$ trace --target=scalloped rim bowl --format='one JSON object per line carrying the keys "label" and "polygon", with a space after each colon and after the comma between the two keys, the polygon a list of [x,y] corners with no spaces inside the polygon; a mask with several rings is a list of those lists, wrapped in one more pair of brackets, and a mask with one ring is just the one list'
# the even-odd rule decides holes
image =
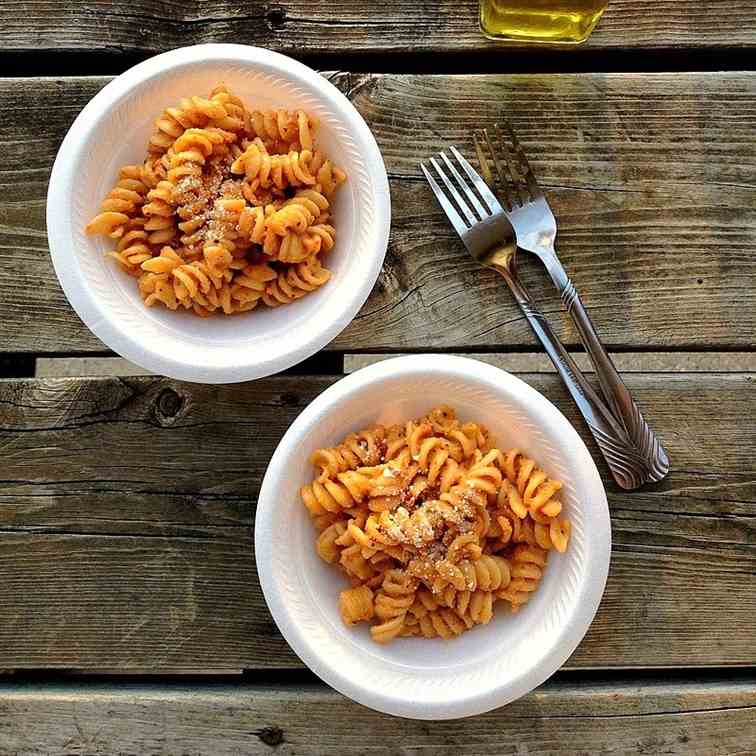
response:
{"label": "scalloped rim bowl", "polygon": [[[571,424],[545,397],[519,379],[499,369],[474,360],[440,355],[418,355],[387,360],[355,372],[327,389],[302,412],[281,440],[264,477],[255,519],[255,545],[258,574],[268,606],[282,634],[299,657],[328,684],[357,702],[386,713],[421,719],[446,719],[479,714],[512,701],[538,686],[563,665],[585,635],[603,595],[610,560],[611,530],[605,490],[590,454]],[[299,496],[299,487],[313,479],[309,457],[317,447],[334,445],[348,433],[377,422],[388,424],[419,416],[441,402],[453,406],[462,420],[477,420],[488,427],[501,448],[518,447],[565,484],[562,499],[574,529],[566,554],[552,552],[541,584],[529,603],[515,616],[499,606],[492,621],[453,640],[400,639],[383,647],[371,641],[364,623],[357,629],[344,627],[338,613],[338,593],[347,583],[335,568],[322,562],[314,551],[316,534]]]}
{"label": "scalloped rim bowl", "polygon": [[[286,369],[318,351],[342,331],[365,302],[379,274],[387,248],[390,219],[389,187],[383,160],[373,135],[353,105],[333,84],[308,67],[285,56],[260,48],[231,44],[207,44],[173,50],[144,61],[110,82],[82,110],[62,143],[51,174],[47,204],[47,224],[50,249],[55,270],[67,298],[85,324],[111,349],[149,370],[175,378],[210,383],[225,383],[259,378]],[[173,312],[161,307],[145,308],[134,281],[103,254],[113,246],[111,240],[87,236],[83,230],[116,180],[121,165],[143,161],[155,118],[167,107],[192,94],[205,94],[223,81],[253,109],[279,107],[304,109],[317,120],[316,143],[347,172],[347,180],[337,193],[332,207],[337,235],[336,248],[325,259],[333,277],[324,287],[289,305],[273,309],[258,307],[253,312],[231,317],[198,318],[186,312]]]}

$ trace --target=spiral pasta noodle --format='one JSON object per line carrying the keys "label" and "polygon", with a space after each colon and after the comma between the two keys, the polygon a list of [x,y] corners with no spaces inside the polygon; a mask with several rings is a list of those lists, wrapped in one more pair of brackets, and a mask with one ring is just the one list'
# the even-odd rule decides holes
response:
{"label": "spiral pasta noodle", "polygon": [[310,458],[310,463],[321,471],[318,478],[321,482],[340,473],[366,466],[375,466],[380,462],[385,450],[385,428],[380,425],[357,432],[349,434],[342,443],[333,448],[318,449]]}
{"label": "spiral pasta noodle", "polygon": [[352,625],[362,621],[369,621],[375,615],[374,596],[373,592],[369,586],[363,585],[342,591],[340,595],[339,602],[340,614],[345,624]]}
{"label": "spiral pasta noodle", "polygon": [[136,277],[140,276],[142,272],[140,265],[153,257],[153,246],[149,234],[145,229],[145,218],[134,218],[127,221],[123,235],[117,240],[115,250],[106,253],[117,262],[120,268],[129,274]]}
{"label": "spiral pasta noodle", "polygon": [[392,569],[385,572],[381,585],[375,600],[375,615],[379,621],[371,627],[371,636],[376,642],[386,643],[394,639],[402,631],[407,613],[415,601],[417,582],[408,576],[402,570]]}
{"label": "spiral pasta noodle", "polygon": [[564,552],[568,546],[571,529],[558,496],[563,484],[549,477],[532,459],[519,450],[499,451],[483,425],[460,422],[451,407],[435,407],[425,417],[388,427],[378,425],[348,434],[340,444],[316,450],[310,458],[316,472],[315,480],[301,488],[301,497],[319,532],[315,550],[324,561],[339,567],[353,584],[340,595],[339,608],[345,624],[371,623],[371,639],[382,644],[406,637],[451,639],[494,618],[497,602],[519,612],[540,585],[550,551]]}
{"label": "spiral pasta noodle", "polygon": [[130,220],[139,215],[150,188],[142,179],[142,173],[141,166],[123,166],[119,173],[119,179],[115,186],[108,194],[101,204],[101,212],[90,221],[85,228],[87,234],[99,234],[108,236],[114,239],[119,239],[126,231]]}
{"label": "spiral pasta noodle", "polygon": [[233,277],[230,270],[218,271],[203,261],[195,261],[188,263],[171,247],[165,246],[158,257],[152,257],[142,263],[139,284],[140,291],[147,306],[152,306],[159,303],[173,311],[181,307],[193,310],[197,315],[206,316],[220,309],[227,314],[247,311],[254,308],[261,299],[268,281],[275,277],[275,272],[265,264],[247,266]]}
{"label": "spiral pasta noodle", "polygon": [[289,304],[324,285],[330,279],[330,272],[324,268],[318,258],[314,257],[290,267],[284,271],[279,272],[276,278],[266,288],[262,300],[268,307],[276,307],[282,304]]}
{"label": "spiral pasta noodle", "polygon": [[318,181],[318,175],[326,179],[325,174],[320,172],[326,163],[321,153],[309,150],[291,151],[284,154],[271,154],[262,140],[258,137],[248,143],[231,165],[231,172],[238,175],[244,175],[244,180],[255,187],[284,189],[291,187],[314,186]]}
{"label": "spiral pasta noodle", "polygon": [[255,111],[250,114],[251,120],[251,130],[253,135],[261,138],[267,147],[271,146],[275,149],[281,143],[294,146],[301,150],[312,149],[313,145],[312,133],[313,123],[304,111],[289,112],[283,109],[264,112]]}
{"label": "spiral pasta noodle", "polygon": [[238,106],[241,101],[236,102],[225,87],[216,87],[209,99],[193,96],[182,99],[178,106],[167,108],[155,122],[155,130],[149,141],[148,153],[152,156],[159,156],[165,153],[186,130],[194,127],[221,126],[229,129],[237,126],[239,130],[244,129],[245,123],[239,116]]}
{"label": "spiral pasta noodle", "polygon": [[467,611],[460,612],[443,606],[429,593],[425,590],[419,590],[417,594],[417,600],[410,609],[410,619],[405,623],[407,631],[406,635],[420,636],[430,639],[439,637],[445,640],[453,639],[474,626],[474,622]]}
{"label": "spiral pasta noodle", "polygon": [[503,599],[509,602],[513,611],[518,611],[523,605],[529,601],[531,593],[536,590],[541,579],[546,562],[548,552],[544,549],[537,546],[525,545],[519,545],[514,550],[511,560],[511,571],[512,579],[506,588],[497,592],[498,598]]}
{"label": "spiral pasta noodle", "polygon": [[143,163],[122,167],[116,184],[101,203],[100,212],[86,225],[85,232],[110,238],[115,248],[107,253],[124,272],[138,279],[138,288],[146,305],[191,312],[200,316],[246,312],[258,306],[273,307],[292,303],[325,285],[331,277],[322,260],[336,244],[336,231],[331,218],[332,195],[347,177],[314,145],[314,121],[303,111],[251,110],[223,84],[218,86],[206,97],[195,95],[183,98],[177,105],[166,108],[156,121]]}

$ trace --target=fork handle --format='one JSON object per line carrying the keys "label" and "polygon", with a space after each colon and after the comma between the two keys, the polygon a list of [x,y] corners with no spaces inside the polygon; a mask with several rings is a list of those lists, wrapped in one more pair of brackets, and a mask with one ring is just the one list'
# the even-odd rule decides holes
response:
{"label": "fork handle", "polygon": [[624,489],[633,490],[641,486],[647,480],[645,468],[623,426],[617,421],[582,373],[572,357],[553,331],[549,322],[537,308],[527,290],[517,276],[504,266],[492,265],[494,269],[503,277],[530,326],[541,342],[592,433],[616,482]]}
{"label": "fork handle", "polygon": [[669,459],[658,438],[650,428],[619,374],[597,333],[575,287],[555,253],[553,252],[541,257],[553,281],[587,351],[595,367],[597,377],[605,400],[615,419],[621,423],[635,446],[638,454],[645,463],[647,480],[654,482],[662,480],[669,471]]}

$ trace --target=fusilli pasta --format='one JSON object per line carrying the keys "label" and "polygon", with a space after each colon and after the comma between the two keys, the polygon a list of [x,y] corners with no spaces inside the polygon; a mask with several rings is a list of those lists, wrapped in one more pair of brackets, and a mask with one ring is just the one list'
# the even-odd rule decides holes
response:
{"label": "fusilli pasta", "polygon": [[319,449],[310,458],[316,470],[315,480],[301,488],[302,499],[320,533],[315,547],[322,560],[339,566],[353,584],[340,595],[339,610],[346,625],[372,621],[370,632],[374,641],[384,644],[400,637],[451,638],[492,619],[496,601],[506,602],[514,613],[522,607],[538,587],[551,549],[564,553],[570,536],[570,522],[562,517],[562,505],[557,496],[562,487],[518,449],[503,452],[495,447],[486,429],[475,423],[461,424],[450,407],[437,407],[423,418],[389,428],[376,426],[351,434],[335,447]]}
{"label": "fusilli pasta", "polygon": [[330,219],[331,197],[346,177],[313,143],[314,121],[303,111],[290,112],[282,109],[265,112],[250,110],[223,85],[216,87],[207,98],[193,95],[166,109],[156,121],[144,164],[124,166],[117,183],[102,203],[101,210],[86,227],[87,233],[107,236],[115,241],[115,249],[108,253],[126,273],[135,277],[146,306],[161,305],[171,310],[185,309],[201,316],[247,312],[259,304],[272,307],[293,302],[324,285],[331,276],[320,259],[334,247],[336,233]]}

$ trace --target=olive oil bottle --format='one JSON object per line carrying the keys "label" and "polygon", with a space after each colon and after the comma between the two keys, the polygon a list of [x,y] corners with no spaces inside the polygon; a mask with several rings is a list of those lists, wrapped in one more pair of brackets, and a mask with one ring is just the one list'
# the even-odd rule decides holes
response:
{"label": "olive oil bottle", "polygon": [[585,41],[591,33],[608,4],[609,0],[480,0],[480,14],[481,28],[485,35],[491,38],[524,42],[579,43]]}

